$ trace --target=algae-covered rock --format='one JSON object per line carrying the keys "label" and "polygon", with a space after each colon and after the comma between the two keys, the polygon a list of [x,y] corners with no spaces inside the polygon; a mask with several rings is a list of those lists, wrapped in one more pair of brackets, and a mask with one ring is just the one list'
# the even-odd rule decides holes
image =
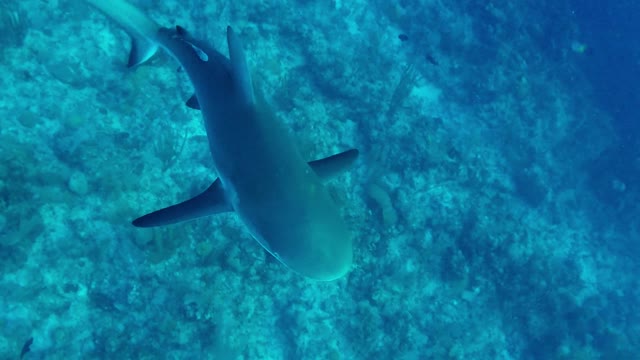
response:
{"label": "algae-covered rock", "polygon": [[18,122],[23,126],[27,128],[32,128],[36,125],[41,122],[41,118],[33,112],[28,110],[20,113],[17,118]]}
{"label": "algae-covered rock", "polygon": [[84,173],[79,171],[75,171],[70,175],[68,182],[68,187],[70,191],[78,195],[82,196],[86,195],[89,191],[89,185],[87,177]]}
{"label": "algae-covered rock", "polygon": [[372,182],[367,188],[367,193],[370,198],[378,205],[382,213],[383,223],[385,227],[389,227],[395,225],[398,219],[396,210],[393,206],[391,199],[387,191],[380,186]]}
{"label": "algae-covered rock", "polygon": [[13,213],[11,217],[5,220],[5,229],[0,237],[0,246],[6,247],[17,246],[23,244],[29,245],[43,232],[44,228],[43,220],[37,212],[28,214],[26,212]]}
{"label": "algae-covered rock", "polygon": [[27,33],[29,24],[26,15],[19,5],[18,1],[12,1],[0,0],[0,49],[3,49],[7,47],[17,47],[22,45]]}

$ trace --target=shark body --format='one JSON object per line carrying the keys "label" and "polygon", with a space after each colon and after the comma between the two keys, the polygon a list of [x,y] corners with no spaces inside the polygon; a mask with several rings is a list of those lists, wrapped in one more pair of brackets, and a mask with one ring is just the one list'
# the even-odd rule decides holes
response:
{"label": "shark body", "polygon": [[204,42],[194,37],[181,27],[165,28],[158,26],[135,7],[122,0],[86,0],[122,26],[134,39],[128,65],[133,66],[145,61],[159,48],[163,48],[180,63],[193,85],[196,94],[187,101],[188,106],[201,110],[209,142],[209,147],[218,177],[209,188],[196,197],[183,202],[148,214],[133,221],[134,226],[145,227],[160,226],[227,211],[235,211],[255,239],[271,254],[293,270],[307,277],[319,280],[333,280],[341,277],[349,271],[352,263],[352,238],[337,208],[321,181],[347,169],[357,159],[358,151],[354,149],[320,160],[308,163],[302,157],[288,131],[270,110],[260,93],[254,90],[242,45],[237,35],[231,27],[227,27],[228,58]]}

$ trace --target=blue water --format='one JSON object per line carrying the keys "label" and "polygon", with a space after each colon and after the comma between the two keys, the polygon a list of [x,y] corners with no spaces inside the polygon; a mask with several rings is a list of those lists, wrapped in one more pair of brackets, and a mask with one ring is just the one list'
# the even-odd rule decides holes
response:
{"label": "blue water", "polygon": [[598,2],[577,2],[572,5],[575,12],[575,20],[582,30],[591,50],[587,59],[580,64],[586,76],[594,86],[598,102],[613,118],[613,123],[620,135],[621,141],[630,145],[637,143],[639,127],[637,119],[637,106],[640,102],[639,84],[636,80],[640,75],[640,68],[637,63],[640,55],[640,39],[636,36],[640,31],[640,23],[636,20],[640,13],[640,8],[636,3],[628,1],[615,4],[606,4]]}
{"label": "blue water", "polygon": [[232,24],[243,39],[253,77],[273,109],[276,119],[289,127],[304,157],[312,161],[356,146],[362,154],[353,168],[326,184],[353,235],[354,264],[347,276],[331,282],[317,282],[295,274],[264,250],[233,212],[162,228],[138,230],[129,223],[147,212],[190,198],[208,187],[216,177],[200,113],[183,105],[193,92],[189,79],[170,56],[161,53],[139,67],[127,70],[128,37],[115,23],[82,2],[0,1],[0,359],[547,359],[637,359],[640,352],[640,206],[640,3],[591,1],[398,1],[243,1],[137,1],[133,2],[162,26],[181,25],[226,54],[225,26]]}

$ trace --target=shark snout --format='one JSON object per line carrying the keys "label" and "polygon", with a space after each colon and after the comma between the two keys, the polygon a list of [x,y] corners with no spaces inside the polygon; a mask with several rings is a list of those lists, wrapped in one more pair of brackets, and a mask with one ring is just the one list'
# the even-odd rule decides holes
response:
{"label": "shark snout", "polygon": [[306,233],[298,238],[297,245],[280,252],[280,260],[295,271],[309,278],[322,281],[330,281],[343,277],[351,268],[353,260],[352,237],[341,220],[337,221],[319,221],[308,227]]}

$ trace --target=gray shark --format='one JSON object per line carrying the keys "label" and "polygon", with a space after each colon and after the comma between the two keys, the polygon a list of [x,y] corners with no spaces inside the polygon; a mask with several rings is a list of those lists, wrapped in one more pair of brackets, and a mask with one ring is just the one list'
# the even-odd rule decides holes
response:
{"label": "gray shark", "polygon": [[133,221],[133,225],[140,227],[161,226],[219,213],[235,211],[254,238],[270,253],[289,268],[309,278],[328,281],[340,278],[348,272],[352,264],[352,238],[338,209],[322,182],[348,168],[357,158],[359,151],[352,149],[324,159],[308,162],[301,155],[288,131],[270,109],[261,93],[253,85],[241,42],[233,28],[227,27],[228,57],[215,50],[207,43],[191,35],[183,27],[167,28],[159,26],[131,4],[121,0],[85,0],[122,26],[133,37],[129,65],[134,66],[150,58],[160,47],[177,60],[188,76],[196,92],[187,102],[187,106],[201,110],[208,138],[210,151],[218,178],[201,194],[193,198],[143,216]]}

